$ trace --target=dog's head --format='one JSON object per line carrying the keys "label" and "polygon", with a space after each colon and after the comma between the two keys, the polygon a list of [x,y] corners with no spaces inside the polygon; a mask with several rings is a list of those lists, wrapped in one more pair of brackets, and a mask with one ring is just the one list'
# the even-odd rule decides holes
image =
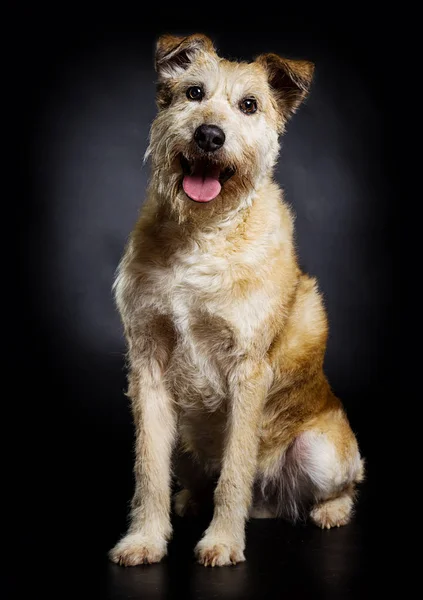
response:
{"label": "dog's head", "polygon": [[175,210],[181,219],[198,214],[223,214],[249,202],[258,186],[272,172],[279,150],[278,135],[283,133],[286,122],[307,95],[313,73],[313,64],[306,61],[284,59],[274,54],[263,54],[251,63],[229,61],[218,57],[210,39],[203,35],[197,34],[183,38],[165,35],[158,40],[155,61],[158,76],[157,91],[158,114],[152,125],[148,154],[152,160],[154,186],[161,199]]}

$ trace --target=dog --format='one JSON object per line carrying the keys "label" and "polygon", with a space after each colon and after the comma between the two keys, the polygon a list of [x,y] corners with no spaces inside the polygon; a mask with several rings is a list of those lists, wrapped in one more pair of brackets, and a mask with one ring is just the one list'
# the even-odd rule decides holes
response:
{"label": "dog", "polygon": [[294,521],[306,517],[323,529],[347,524],[352,515],[356,486],[364,477],[364,462],[340,400],[334,395],[322,370],[328,332],[327,319],[316,280],[299,270],[293,240],[293,216],[272,176],[279,152],[279,139],[289,119],[308,94],[315,65],[264,53],[251,63],[229,61],[219,57],[209,37],[197,34],[184,37],[165,35],[158,39],[155,56],[158,113],[152,125],[146,157],[151,160],[152,172],[146,200],[118,268],[114,290],[128,346],[128,390],[136,431],[135,486],[128,532],[109,553],[111,560],[125,566],[159,562],[165,554],[172,530],[170,521],[172,473],[183,487],[175,497],[175,512],[181,516],[200,504],[206,486],[214,485],[214,513],[210,524],[195,549],[198,561],[205,566],[231,565],[244,560],[246,519],[284,517]]}

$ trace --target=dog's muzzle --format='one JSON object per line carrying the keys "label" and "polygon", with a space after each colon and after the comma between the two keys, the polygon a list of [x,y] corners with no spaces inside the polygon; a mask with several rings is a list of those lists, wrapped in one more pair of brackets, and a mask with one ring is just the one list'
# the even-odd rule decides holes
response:
{"label": "dog's muzzle", "polygon": [[184,173],[182,184],[184,190],[187,196],[192,200],[203,203],[209,202],[217,197],[220,193],[224,182],[233,175],[234,171],[230,168],[221,165],[212,154],[221,149],[225,142],[225,134],[222,129],[215,125],[203,124],[196,129],[193,137],[196,145],[201,151],[196,159],[189,161],[183,156],[181,156],[181,163]]}

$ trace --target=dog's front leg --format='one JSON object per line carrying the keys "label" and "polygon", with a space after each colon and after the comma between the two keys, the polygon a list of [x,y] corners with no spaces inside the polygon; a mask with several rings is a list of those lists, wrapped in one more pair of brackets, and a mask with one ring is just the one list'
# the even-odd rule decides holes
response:
{"label": "dog's front leg", "polygon": [[250,360],[246,360],[232,372],[229,382],[230,394],[229,401],[227,431],[221,473],[215,492],[214,501],[215,505],[213,518],[201,541],[197,544],[196,551],[199,562],[207,566],[220,566],[234,564],[244,560],[245,534],[245,524],[251,500],[253,483],[256,470],[258,443],[258,431],[261,420],[262,408],[270,385],[271,373],[269,365],[263,361],[259,364]]}
{"label": "dog's front leg", "polygon": [[126,566],[158,562],[166,553],[167,542],[171,535],[170,510],[171,455],[175,432],[175,415],[171,399],[163,381],[162,367],[157,359],[150,355],[131,357],[131,370],[128,394],[131,398],[134,419],[136,428],[135,491],[132,502],[131,523],[127,534],[110,552],[109,556],[115,562]]}

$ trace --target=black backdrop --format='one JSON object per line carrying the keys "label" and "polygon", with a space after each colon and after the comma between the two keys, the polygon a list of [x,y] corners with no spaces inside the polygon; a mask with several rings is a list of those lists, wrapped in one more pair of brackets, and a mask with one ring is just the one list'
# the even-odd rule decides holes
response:
{"label": "black backdrop", "polygon": [[[127,507],[132,490],[132,424],[125,389],[122,330],[111,293],[114,272],[144,197],[149,168],[141,166],[150,123],[155,113],[153,55],[154,40],[161,32],[188,33],[198,30],[210,35],[223,55],[248,59],[267,51],[315,61],[316,75],[309,99],[288,126],[276,175],[296,213],[296,239],[302,268],[318,277],[329,315],[330,335],[325,368],[336,393],[342,398],[367,460],[370,480],[379,437],[372,414],[390,387],[394,286],[392,176],[388,136],[391,114],[388,109],[385,65],[379,58],[384,47],[363,24],[358,30],[341,20],[334,26],[323,21],[305,25],[282,24],[278,32],[220,32],[198,24],[190,30],[161,23],[147,31],[112,33],[97,29],[38,28],[19,42],[24,56],[16,83],[15,107],[19,112],[19,136],[15,142],[26,203],[17,205],[22,266],[17,283],[23,290],[13,307],[21,322],[13,364],[20,367],[21,339],[25,338],[25,364],[13,381],[22,398],[16,402],[16,477],[18,484],[11,496],[15,510],[36,512],[30,527],[23,527],[23,539],[28,549],[49,548],[50,562],[64,556],[93,562],[111,546],[125,527]],[[65,528],[65,541],[48,542]]]}

